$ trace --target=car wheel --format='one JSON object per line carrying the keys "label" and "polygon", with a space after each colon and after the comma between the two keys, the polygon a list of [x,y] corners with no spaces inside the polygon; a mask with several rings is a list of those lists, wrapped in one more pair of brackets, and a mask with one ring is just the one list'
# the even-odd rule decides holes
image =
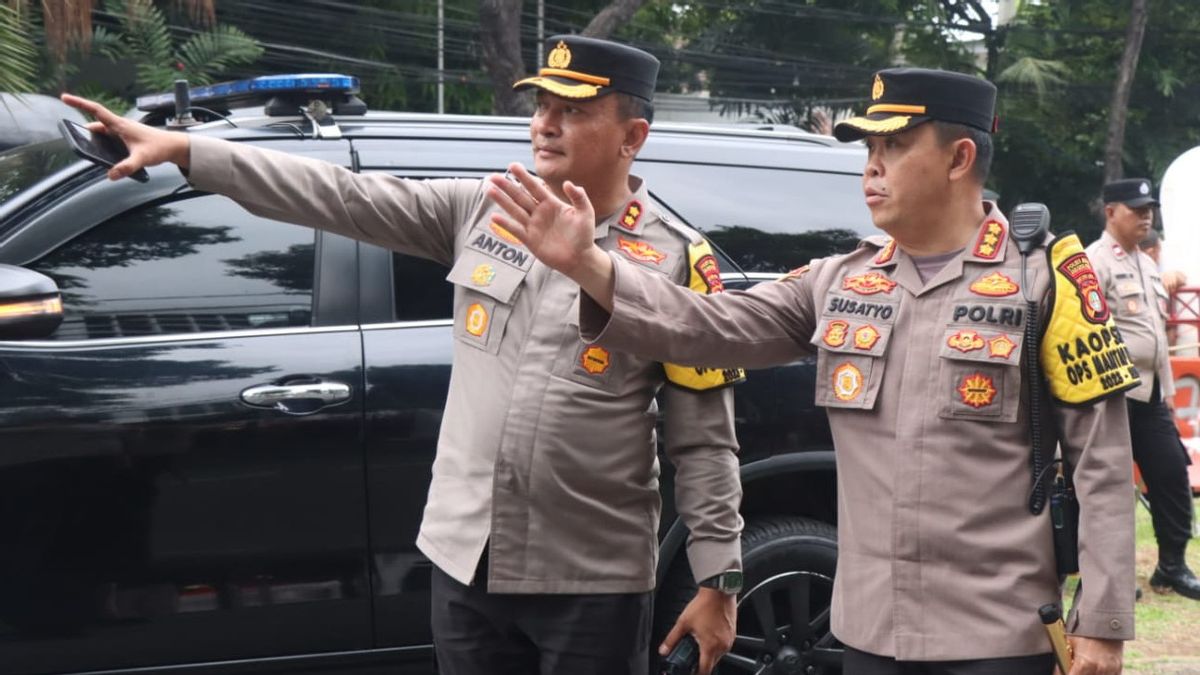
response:
{"label": "car wheel", "polygon": [[[836,529],[828,524],[802,517],[787,516],[749,519],[741,536],[745,584],[739,599],[737,637],[731,651],[722,658],[716,672],[721,674],[750,673],[757,675],[829,675],[841,673],[843,648],[830,631],[830,608],[837,553]],[[694,595],[696,589],[686,557],[681,555],[668,573],[659,596],[660,609],[655,646],[665,636],[682,610]]]}

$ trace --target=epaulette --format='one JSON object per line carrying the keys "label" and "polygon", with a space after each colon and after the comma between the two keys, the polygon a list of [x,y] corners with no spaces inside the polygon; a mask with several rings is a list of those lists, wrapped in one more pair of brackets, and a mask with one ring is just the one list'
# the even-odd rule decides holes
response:
{"label": "epaulette", "polygon": [[704,241],[703,237],[697,230],[677,222],[667,215],[656,211],[654,214],[661,223],[670,231],[682,239],[689,245],[693,245]]}
{"label": "epaulette", "polygon": [[857,249],[870,248],[884,248],[892,241],[892,237],[885,235],[871,235],[860,240],[856,248]]}

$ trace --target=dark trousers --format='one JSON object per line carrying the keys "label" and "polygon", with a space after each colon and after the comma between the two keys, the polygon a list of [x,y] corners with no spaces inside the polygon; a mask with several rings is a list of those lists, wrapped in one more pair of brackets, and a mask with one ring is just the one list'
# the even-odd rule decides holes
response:
{"label": "dark trousers", "polygon": [[1147,487],[1153,526],[1159,549],[1159,558],[1181,558],[1191,535],[1193,503],[1187,468],[1190,461],[1181,441],[1171,413],[1161,399],[1157,378],[1151,400],[1145,403],[1127,398],[1133,456]]}
{"label": "dark trousers", "polygon": [[493,594],[486,591],[486,561],[471,586],[464,586],[437,568],[433,568],[431,625],[439,674],[453,675],[645,675],[648,667],[652,594]]}
{"label": "dark trousers", "polygon": [[952,661],[901,661],[856,650],[846,646],[842,675],[1052,675],[1055,665],[1053,655],[1049,653],[1030,656],[1006,658]]}

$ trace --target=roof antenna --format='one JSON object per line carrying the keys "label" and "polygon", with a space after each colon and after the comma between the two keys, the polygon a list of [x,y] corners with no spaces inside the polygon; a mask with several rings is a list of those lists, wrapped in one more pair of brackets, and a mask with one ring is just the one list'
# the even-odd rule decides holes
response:
{"label": "roof antenna", "polygon": [[174,98],[175,116],[167,121],[167,128],[178,130],[201,124],[201,122],[195,119],[191,113],[191,105],[189,88],[187,79],[179,79],[174,81]]}

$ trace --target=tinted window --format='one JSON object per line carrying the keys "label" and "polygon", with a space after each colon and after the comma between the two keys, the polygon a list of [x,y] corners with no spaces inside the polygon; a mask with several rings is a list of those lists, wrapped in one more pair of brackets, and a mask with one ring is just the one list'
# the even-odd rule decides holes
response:
{"label": "tinted window", "polygon": [[311,316],[315,233],[311,229],[255,217],[224,197],[211,195],[143,207],[117,217],[64,244],[29,267],[51,276],[62,290],[66,319],[53,337],[57,339],[105,338],[310,325]]}
{"label": "tinted window", "polygon": [[62,139],[29,145],[16,147],[0,154],[0,204],[22,191],[59,170],[79,160]]}
{"label": "tinted window", "polygon": [[816,258],[852,250],[862,237],[877,234],[864,203],[859,176],[772,168],[741,167],[643,162],[635,169],[647,179],[651,192],[692,226],[703,231],[746,271],[765,272],[785,272]]}
{"label": "tinted window", "polygon": [[451,319],[453,312],[453,287],[445,278],[449,271],[446,267],[428,260],[397,253],[393,253],[393,275],[395,291],[395,317],[397,321],[413,321]]}

